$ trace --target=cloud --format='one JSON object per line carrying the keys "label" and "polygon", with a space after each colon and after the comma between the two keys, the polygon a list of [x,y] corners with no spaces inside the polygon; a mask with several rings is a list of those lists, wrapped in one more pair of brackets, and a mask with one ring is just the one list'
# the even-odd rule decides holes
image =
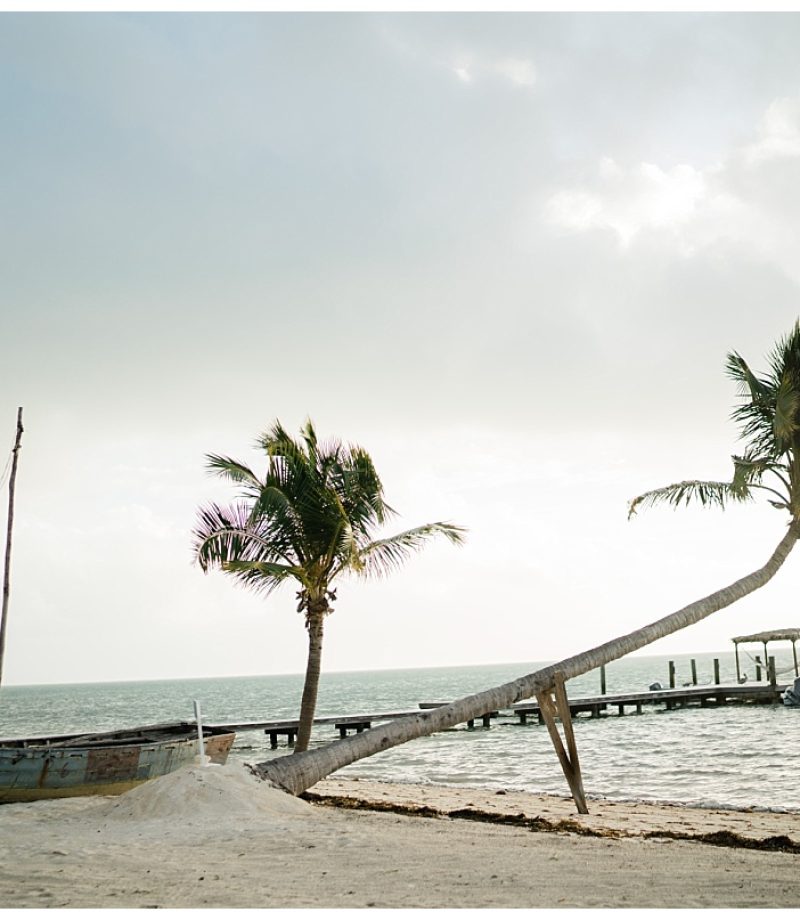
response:
{"label": "cloud", "polygon": [[496,82],[510,83],[515,86],[529,88],[535,86],[537,77],[535,66],[530,59],[514,57],[506,57],[498,58],[487,55],[480,55],[473,53],[460,53],[454,65],[449,68],[461,79],[468,84],[478,80],[492,80]]}
{"label": "cloud", "polygon": [[744,160],[749,166],[780,158],[791,158],[800,156],[800,97],[775,99],[769,106],[762,120],[759,139],[744,149]]}
{"label": "cloud", "polygon": [[506,58],[495,63],[494,68],[495,71],[515,84],[522,86],[532,87],[536,82],[537,77],[535,68],[532,61],[526,59],[514,58]]}
{"label": "cloud", "polygon": [[552,195],[546,205],[545,217],[551,224],[579,232],[597,228],[614,230],[623,246],[628,246],[636,235],[647,229],[678,228],[692,220],[698,211],[712,197],[706,175],[685,163],[666,170],[653,163],[644,163],[627,170],[622,168],[612,159],[604,158],[599,165],[593,187],[563,188]]}
{"label": "cloud", "polygon": [[688,163],[667,166],[649,161],[626,166],[609,157],[602,158],[585,181],[556,188],[545,200],[542,217],[546,227],[577,234],[606,230],[614,234],[622,250],[627,250],[656,232],[683,257],[709,247],[722,247],[740,257],[771,264],[798,283],[800,274],[793,242],[800,231],[800,198],[794,190],[800,187],[800,97],[776,99],[768,106],[758,127],[754,129],[755,140],[732,148],[720,161],[706,166]]}
{"label": "cloud", "polygon": [[537,70],[532,58],[510,54],[495,50],[477,50],[473,42],[460,43],[457,47],[428,46],[415,37],[402,34],[398,30],[385,26],[381,31],[383,39],[395,52],[412,61],[417,65],[421,63],[438,71],[445,70],[466,84],[487,80],[527,88],[533,87],[537,81]]}

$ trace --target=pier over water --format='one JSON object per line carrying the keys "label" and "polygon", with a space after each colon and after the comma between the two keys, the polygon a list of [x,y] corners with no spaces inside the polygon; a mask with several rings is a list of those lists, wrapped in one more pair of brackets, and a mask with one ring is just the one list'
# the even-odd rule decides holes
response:
{"label": "pier over water", "polygon": [[[775,682],[755,682],[731,685],[711,684],[633,692],[603,694],[591,697],[568,698],[570,716],[587,715],[593,719],[611,715],[641,714],[645,707],[662,707],[668,711],[694,706],[706,707],[733,704],[773,704],[779,702],[788,685]],[[317,717],[314,721],[315,726],[332,726],[342,738],[351,731],[360,732],[379,724],[400,718],[418,715],[423,711],[446,705],[449,701],[422,701],[416,709]],[[263,730],[270,738],[270,746],[277,749],[279,737],[284,737],[289,746],[294,745],[299,723],[296,719],[264,720],[218,723],[208,727],[239,731]],[[478,720],[484,728],[490,728],[492,721],[525,725],[530,717],[535,717],[541,725],[545,721],[539,702],[531,700],[519,702],[507,710],[483,714],[479,719],[465,723],[468,729],[473,729]]]}

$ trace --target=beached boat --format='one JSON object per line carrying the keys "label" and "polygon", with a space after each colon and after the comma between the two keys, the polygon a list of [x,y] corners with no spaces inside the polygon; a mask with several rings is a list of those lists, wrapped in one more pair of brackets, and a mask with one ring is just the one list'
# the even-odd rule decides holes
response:
{"label": "beached boat", "polygon": [[[198,753],[197,724],[192,722],[179,722],[102,733],[64,735],[22,739],[0,740],[0,803],[23,802],[55,797],[120,794],[145,781],[167,774],[182,766],[193,762]],[[212,763],[224,764],[235,737],[234,733],[222,728],[207,728],[202,728],[204,753]]]}

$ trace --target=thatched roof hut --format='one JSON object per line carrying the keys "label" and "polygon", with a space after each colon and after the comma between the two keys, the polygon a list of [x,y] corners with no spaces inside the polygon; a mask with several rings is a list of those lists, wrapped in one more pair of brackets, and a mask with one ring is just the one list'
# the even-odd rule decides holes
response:
{"label": "thatched roof hut", "polygon": [[[742,643],[759,643],[764,645],[764,657],[763,666],[769,670],[769,659],[767,653],[767,646],[769,642],[782,641],[791,641],[793,654],[795,675],[800,677],[800,671],[798,667],[798,660],[796,643],[800,638],[800,628],[787,628],[765,631],[749,635],[739,636],[732,639],[735,646],[737,680],[741,683],[738,646]],[[770,679],[775,680],[774,672]]]}

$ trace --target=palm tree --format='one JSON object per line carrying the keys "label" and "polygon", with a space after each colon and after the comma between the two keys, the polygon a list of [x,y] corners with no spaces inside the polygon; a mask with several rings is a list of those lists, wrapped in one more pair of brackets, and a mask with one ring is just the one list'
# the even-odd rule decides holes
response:
{"label": "palm tree", "polygon": [[196,560],[204,571],[215,567],[227,572],[248,587],[267,595],[288,579],[299,585],[297,611],[303,613],[308,634],[308,656],[295,751],[307,750],[313,724],[321,667],[324,618],[333,611],[336,579],[347,573],[368,577],[388,575],[434,536],[442,535],[457,545],[463,541],[464,528],[444,522],[423,525],[389,537],[375,538],[375,530],[396,513],[385,501],[382,485],[369,454],[359,446],[343,445],[338,439],[321,445],[311,422],[307,421],[301,432],[301,441],[291,438],[278,421],[256,443],[268,456],[268,469],[263,480],[246,465],[225,456],[207,455],[210,470],[242,488],[238,502],[224,509],[215,504],[200,509],[198,526],[194,530]]}
{"label": "palm tree", "polygon": [[742,401],[734,410],[733,417],[740,425],[745,448],[741,455],[733,455],[734,473],[730,482],[689,480],[646,492],[632,500],[629,507],[629,518],[640,508],[666,503],[676,507],[695,501],[706,507],[717,505],[722,509],[730,502],[749,502],[763,492],[775,508],[788,511],[792,521],[800,520],[800,320],[788,335],[777,343],[769,358],[769,370],[763,377],[756,376],[737,352],[730,353],[727,358],[727,374],[738,384]]}
{"label": "palm tree", "polygon": [[786,533],[763,567],[716,592],[635,631],[503,685],[455,701],[447,705],[375,727],[359,735],[337,741],[317,751],[297,754],[255,765],[255,773],[296,795],[339,768],[407,741],[445,729],[551,690],[557,681],[571,679],[610,662],[695,623],[728,606],[766,584],[781,567],[800,535],[800,326],[797,322],[789,335],[777,344],[770,358],[770,370],[764,377],[756,377],[737,353],[728,356],[727,371],[739,385],[743,400],[733,414],[741,425],[746,447],[741,456],[735,456],[732,482],[683,482],[641,494],[630,503],[630,515],[640,507],[666,502],[677,506],[691,500],[724,507],[727,501],[747,501],[763,491],[775,507],[789,512],[790,518]]}

